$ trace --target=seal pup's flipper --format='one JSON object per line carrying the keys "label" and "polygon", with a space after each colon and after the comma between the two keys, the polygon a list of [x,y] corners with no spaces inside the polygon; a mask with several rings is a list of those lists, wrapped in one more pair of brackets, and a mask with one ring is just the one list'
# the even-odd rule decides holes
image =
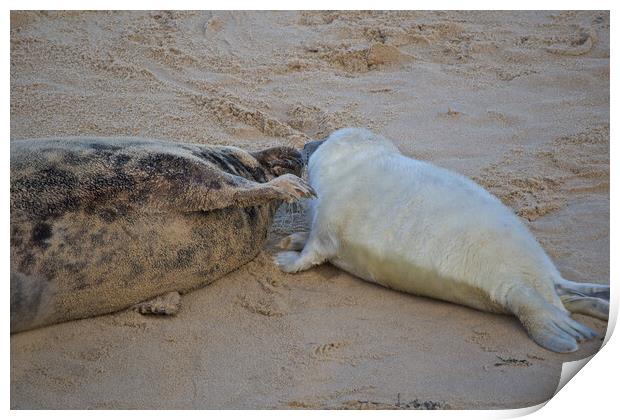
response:
{"label": "seal pup's flipper", "polygon": [[609,301],[595,297],[585,296],[581,296],[574,294],[561,296],[562,302],[566,309],[573,313],[583,314],[607,321],[609,313]]}
{"label": "seal pup's flipper", "polygon": [[327,260],[327,257],[322,256],[313,252],[305,252],[305,248],[303,252],[291,251],[278,252],[274,258],[275,264],[283,271],[289,273],[295,273],[306,270]]}
{"label": "seal pup's flipper", "polygon": [[309,237],[309,232],[297,232],[283,238],[278,244],[278,247],[283,250],[294,251],[302,251]]}
{"label": "seal pup's flipper", "polygon": [[575,352],[578,348],[578,342],[597,337],[596,332],[572,319],[567,312],[549,303],[534,289],[520,288],[513,288],[507,295],[507,303],[512,312],[518,317],[532,339],[541,346],[555,352],[564,353]]}
{"label": "seal pup's flipper", "polygon": [[610,286],[608,285],[591,283],[581,283],[568,280],[562,278],[554,282],[557,293],[561,296],[570,296],[574,295],[581,296],[585,296],[603,299],[609,301],[610,299]]}
{"label": "seal pup's flipper", "polygon": [[173,292],[169,292],[151,299],[137,304],[132,307],[133,310],[143,314],[168,315],[174,315],[179,311],[180,307],[181,296],[178,292],[174,291]]}
{"label": "seal pup's flipper", "polygon": [[322,264],[329,259],[335,256],[331,246],[324,244],[317,236],[313,229],[308,235],[308,239],[301,252],[289,251],[280,252],[274,256],[274,263],[283,271],[289,273],[294,273],[306,270],[316,265]]}

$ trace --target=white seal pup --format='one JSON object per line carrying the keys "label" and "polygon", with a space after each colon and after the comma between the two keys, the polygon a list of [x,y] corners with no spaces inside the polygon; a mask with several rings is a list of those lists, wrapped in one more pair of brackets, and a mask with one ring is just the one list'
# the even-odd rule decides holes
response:
{"label": "white seal pup", "polygon": [[472,181],[458,174],[405,156],[388,140],[367,130],[350,128],[335,131],[326,140],[307,144],[309,180],[318,197],[310,202],[311,230],[307,233],[295,233],[281,241],[281,247],[290,250],[276,254],[275,262],[283,271],[294,273],[327,261],[365,280],[402,291],[452,302],[490,312],[515,314],[536,343],[554,352],[574,352],[578,347],[577,341],[594,338],[597,333],[572,319],[569,314],[575,312],[607,319],[609,307],[609,286],[571,282],[563,278],[537,241],[516,215],[496,198]]}

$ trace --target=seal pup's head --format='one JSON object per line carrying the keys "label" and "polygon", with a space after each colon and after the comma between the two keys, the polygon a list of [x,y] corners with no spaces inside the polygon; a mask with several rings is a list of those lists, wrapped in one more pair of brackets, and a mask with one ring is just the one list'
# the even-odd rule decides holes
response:
{"label": "seal pup's head", "polygon": [[324,138],[323,140],[319,140],[311,141],[305,144],[302,151],[302,157],[305,165],[307,165],[309,160],[311,156],[321,145],[325,140]]}
{"label": "seal pup's head", "polygon": [[374,154],[392,153],[393,152],[399,153],[395,145],[388,139],[369,130],[362,128],[344,128],[332,132],[326,139],[308,142],[304,146],[302,153],[304,161],[309,168],[313,166],[316,160],[327,161],[325,165],[331,165],[342,159],[347,160],[365,157],[369,157]]}

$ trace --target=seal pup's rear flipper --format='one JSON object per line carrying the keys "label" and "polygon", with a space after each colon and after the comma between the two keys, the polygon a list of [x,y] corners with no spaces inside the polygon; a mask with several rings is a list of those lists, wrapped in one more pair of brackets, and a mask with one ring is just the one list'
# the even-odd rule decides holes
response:
{"label": "seal pup's rear flipper", "polygon": [[594,331],[572,319],[567,312],[547,302],[536,290],[527,288],[513,288],[507,296],[507,303],[512,312],[518,317],[532,339],[541,346],[549,350],[561,353],[575,352],[578,348],[577,342],[593,338],[597,335]]}
{"label": "seal pup's rear flipper", "polygon": [[557,292],[561,297],[569,295],[585,296],[603,299],[609,301],[610,299],[610,286],[608,285],[591,283],[580,283],[561,278],[555,281],[555,287]]}
{"label": "seal pup's rear flipper", "polygon": [[321,264],[335,256],[335,248],[334,244],[322,240],[318,235],[316,230],[311,230],[308,234],[308,238],[301,252],[291,251],[278,252],[273,259],[275,264],[283,271],[289,273],[294,273],[306,270],[314,266]]}
{"label": "seal pup's rear flipper", "polygon": [[585,296],[581,296],[574,294],[566,295],[561,296],[562,302],[566,309],[573,313],[583,314],[607,321],[609,313],[609,301],[595,297]]}

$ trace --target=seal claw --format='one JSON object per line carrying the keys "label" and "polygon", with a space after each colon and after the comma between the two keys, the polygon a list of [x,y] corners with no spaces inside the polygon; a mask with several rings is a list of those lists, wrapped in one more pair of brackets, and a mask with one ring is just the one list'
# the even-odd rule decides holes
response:
{"label": "seal claw", "polygon": [[290,203],[296,201],[301,198],[309,198],[316,197],[316,192],[306,181],[292,174],[286,174],[273,179],[270,183],[281,195],[283,200]]}

